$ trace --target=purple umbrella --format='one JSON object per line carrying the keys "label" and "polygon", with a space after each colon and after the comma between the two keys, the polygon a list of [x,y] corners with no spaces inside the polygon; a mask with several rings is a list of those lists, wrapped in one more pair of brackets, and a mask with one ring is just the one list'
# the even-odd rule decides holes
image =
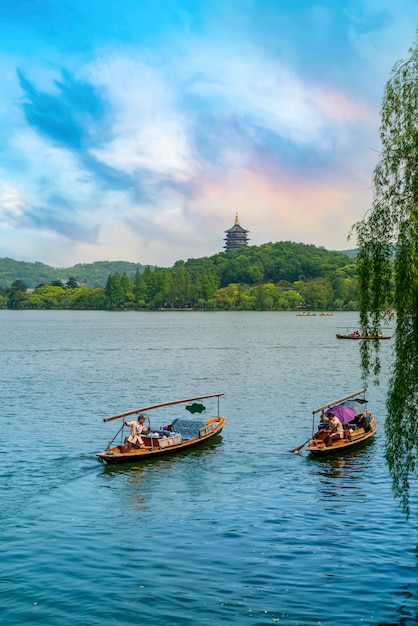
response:
{"label": "purple umbrella", "polygon": [[346,424],[351,421],[355,418],[356,414],[355,410],[351,407],[346,405],[338,405],[333,407],[326,410],[325,415],[332,413],[339,419],[342,424]]}

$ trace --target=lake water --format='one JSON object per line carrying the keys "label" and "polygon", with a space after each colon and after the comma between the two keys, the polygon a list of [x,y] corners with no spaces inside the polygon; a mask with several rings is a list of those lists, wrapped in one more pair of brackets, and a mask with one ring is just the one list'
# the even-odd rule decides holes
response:
{"label": "lake water", "polygon": [[[335,333],[357,325],[357,313],[337,313],[332,317],[298,317],[293,313],[271,312],[201,313],[191,312],[125,313],[46,311],[0,311],[1,343],[1,529],[0,624],[5,625],[40,623],[45,626],[159,625],[189,626],[235,624],[288,626],[326,624],[337,626],[418,624],[416,521],[406,522],[394,500],[384,457],[385,396],[393,341],[382,342],[383,368],[380,388],[369,384],[369,408],[376,414],[379,430],[373,441],[358,451],[329,461],[286,452],[304,442],[311,434],[313,409],[362,388],[358,342],[336,340]],[[112,468],[99,463],[95,456],[119,430],[120,421],[104,423],[103,418],[151,404],[224,391],[220,409],[228,421],[221,438],[203,448],[136,466]]]}

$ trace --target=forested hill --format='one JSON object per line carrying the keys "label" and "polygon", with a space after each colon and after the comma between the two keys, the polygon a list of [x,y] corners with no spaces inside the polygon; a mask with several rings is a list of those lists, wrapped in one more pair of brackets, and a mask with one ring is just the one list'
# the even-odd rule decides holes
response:
{"label": "forested hill", "polygon": [[[292,283],[298,280],[306,280],[318,277],[330,277],[337,269],[353,263],[351,251],[347,253],[332,251],[312,245],[288,242],[266,243],[260,246],[251,246],[228,253],[223,252],[212,256],[175,262],[173,270],[182,266],[189,271],[192,277],[207,271],[217,274],[220,287],[233,283],[252,284],[285,281]],[[145,265],[121,261],[100,261],[88,264],[79,264],[66,268],[54,268],[39,262],[33,263],[4,258],[0,258],[0,288],[7,289],[17,280],[21,281],[29,288],[34,288],[39,285],[56,281],[67,281],[72,278],[88,287],[104,287],[110,275],[126,273],[133,280],[137,271],[143,273]]]}
{"label": "forested hill", "polygon": [[8,288],[17,280],[21,281],[29,288],[34,288],[40,284],[47,283],[51,283],[58,280],[65,281],[72,277],[77,281],[84,284],[88,287],[105,286],[109,275],[117,272],[122,275],[125,271],[129,276],[134,277],[137,271],[143,272],[145,266],[141,264],[122,261],[100,261],[88,264],[77,264],[71,267],[65,268],[55,268],[39,262],[34,263],[22,261],[18,261],[8,258],[0,258],[0,288]]}
{"label": "forested hill", "polygon": [[355,263],[354,259],[341,252],[329,251],[322,247],[286,241],[285,242],[269,243],[258,246],[251,246],[226,253],[221,253],[205,259],[189,259],[185,265],[193,277],[193,268],[200,268],[205,261],[212,266],[219,278],[221,288],[233,283],[240,283],[252,285],[260,283],[277,283],[281,281],[286,281],[290,283],[300,280],[304,281],[315,278],[331,278],[338,269]]}

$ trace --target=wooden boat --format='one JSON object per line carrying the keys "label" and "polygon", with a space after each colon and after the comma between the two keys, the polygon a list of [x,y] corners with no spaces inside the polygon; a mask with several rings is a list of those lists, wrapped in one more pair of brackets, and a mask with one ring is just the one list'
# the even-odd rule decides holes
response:
{"label": "wooden boat", "polygon": [[[340,453],[357,446],[371,437],[375,434],[377,427],[375,416],[367,409],[367,401],[365,397],[366,388],[340,399],[326,404],[313,411],[313,432],[315,428],[316,413],[320,413],[320,421],[317,430],[309,440],[306,450],[313,455],[323,455],[338,452]],[[329,413],[333,413],[341,422],[343,426],[344,437],[338,440],[332,441],[330,445],[326,445],[324,440],[329,433],[330,424],[326,421],[326,417]]]}
{"label": "wooden boat", "polygon": [[[148,423],[147,428],[151,430],[146,434],[140,433],[145,447],[129,449],[124,434],[124,424],[104,451],[96,454],[99,461],[111,464],[136,463],[170,453],[192,448],[220,434],[225,424],[225,418],[219,414],[219,402],[224,393],[217,393],[208,395],[166,402],[137,409],[110,417],[104,418],[104,422],[121,419],[131,415],[140,414],[144,415]],[[189,412],[187,417],[175,417],[167,424],[158,428],[153,428],[148,417],[145,412],[173,405],[180,405],[188,403],[194,403],[185,407]],[[217,416],[205,419],[199,415],[207,408],[198,401],[210,398],[217,398]],[[114,443],[120,434],[120,443]],[[194,417],[197,412],[198,418]]]}
{"label": "wooden boat", "polygon": [[337,333],[336,336],[339,339],[350,339],[354,340],[365,339],[371,339],[386,340],[391,339],[391,336],[385,335],[380,333],[376,335],[370,334],[366,335],[362,335],[357,331],[353,331],[355,332],[342,334],[343,333]]}

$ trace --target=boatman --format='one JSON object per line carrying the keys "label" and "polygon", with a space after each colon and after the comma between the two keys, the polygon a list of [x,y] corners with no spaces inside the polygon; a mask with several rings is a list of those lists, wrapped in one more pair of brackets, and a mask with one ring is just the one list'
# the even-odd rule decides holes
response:
{"label": "boatman", "polygon": [[331,446],[334,441],[344,438],[344,433],[342,424],[340,421],[332,412],[328,411],[327,414],[331,426],[329,436],[323,441],[327,447]]}
{"label": "boatman", "polygon": [[124,424],[131,429],[130,433],[126,440],[128,451],[132,449],[132,447],[137,448],[145,448],[145,445],[141,436],[142,433],[146,434],[150,431],[151,427],[150,426],[146,427],[144,426],[145,420],[145,415],[139,414],[136,420],[128,422],[124,419]]}

